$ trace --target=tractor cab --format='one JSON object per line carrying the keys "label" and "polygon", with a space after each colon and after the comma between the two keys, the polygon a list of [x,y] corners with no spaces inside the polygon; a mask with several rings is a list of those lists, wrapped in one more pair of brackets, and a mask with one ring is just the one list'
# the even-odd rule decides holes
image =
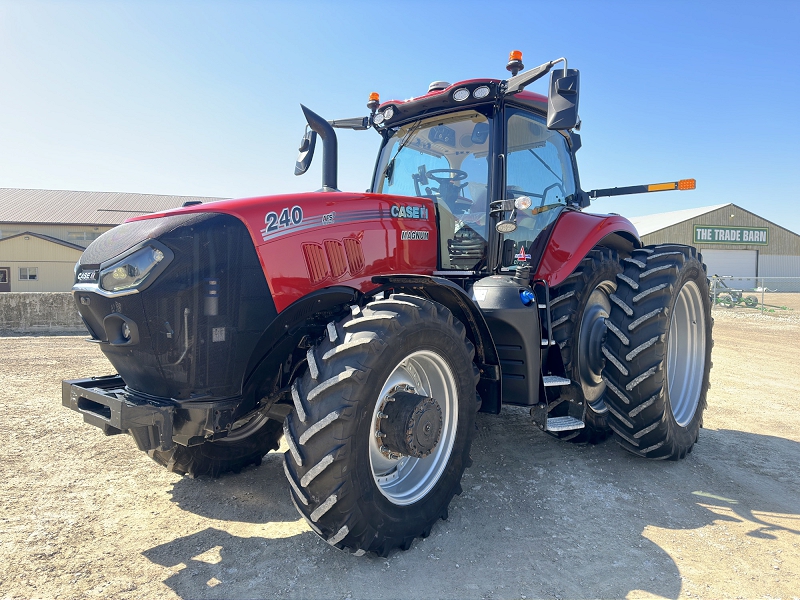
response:
{"label": "tractor cab", "polygon": [[[431,199],[435,205],[439,235],[439,272],[454,277],[514,271],[521,265],[536,265],[544,245],[535,243],[564,210],[588,206],[588,196],[580,191],[573,154],[580,146],[579,136],[570,130],[578,125],[578,71],[566,69],[566,59],[558,59],[517,75],[522,68],[521,53],[514,52],[507,67],[513,76],[508,80],[476,79],[455,83],[433,82],[425,95],[405,101],[393,100],[381,103],[377,94],[370,95],[369,117],[329,122],[335,128],[374,129],[383,137],[371,188],[372,193]],[[557,63],[564,61],[564,67],[552,72],[549,98],[523,90],[525,86],[545,75]],[[315,122],[309,121],[312,131],[304,137],[296,174],[307,170],[314,144]],[[336,189],[325,182],[322,189]]]}
{"label": "tractor cab", "polygon": [[[530,247],[565,208],[580,208],[580,198],[570,136],[546,128],[545,113],[546,98],[524,91],[515,102],[497,103],[493,97],[490,102],[464,109],[458,105],[450,107],[450,112],[416,118],[381,129],[383,139],[371,190],[376,193],[429,198],[435,202],[439,219],[441,271],[472,271],[515,270],[517,266],[530,260]],[[457,83],[451,93],[469,88]],[[395,103],[384,110],[393,114]]]}

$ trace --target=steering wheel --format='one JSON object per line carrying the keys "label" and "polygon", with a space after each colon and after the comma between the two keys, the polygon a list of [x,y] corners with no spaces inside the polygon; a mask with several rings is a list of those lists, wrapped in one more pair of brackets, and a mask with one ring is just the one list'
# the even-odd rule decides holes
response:
{"label": "steering wheel", "polygon": [[[457,169],[433,169],[435,170],[430,170],[425,173],[428,177],[440,184],[445,183],[453,183],[467,179],[469,175],[465,171]],[[446,173],[452,175],[449,177],[438,177],[433,174]]]}

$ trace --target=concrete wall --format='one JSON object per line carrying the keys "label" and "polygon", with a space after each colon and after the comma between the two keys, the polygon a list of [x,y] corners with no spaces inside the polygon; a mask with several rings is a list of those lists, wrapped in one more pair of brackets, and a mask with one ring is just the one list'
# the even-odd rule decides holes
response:
{"label": "concrete wall", "polygon": [[79,315],[71,293],[65,292],[43,293],[22,293],[8,292],[0,294],[0,333],[7,334],[32,333],[88,333]]}

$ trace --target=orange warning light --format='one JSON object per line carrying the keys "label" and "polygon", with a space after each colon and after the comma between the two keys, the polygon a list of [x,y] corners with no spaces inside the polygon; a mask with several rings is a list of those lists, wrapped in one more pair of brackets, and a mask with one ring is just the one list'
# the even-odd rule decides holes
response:
{"label": "orange warning light", "polygon": [[676,190],[676,182],[668,182],[670,183],[651,184],[646,187],[648,187],[647,191],[650,192]]}
{"label": "orange warning light", "polygon": [[380,101],[380,97],[378,92],[372,92],[371,94],[370,92],[369,99],[371,101]]}
{"label": "orange warning light", "polygon": [[696,189],[696,179],[684,179],[678,181],[678,190],[691,190]]}
{"label": "orange warning light", "polygon": [[522,51],[516,50],[512,50],[509,55],[509,61],[516,61],[514,60],[522,61],[522,57],[523,57]]}

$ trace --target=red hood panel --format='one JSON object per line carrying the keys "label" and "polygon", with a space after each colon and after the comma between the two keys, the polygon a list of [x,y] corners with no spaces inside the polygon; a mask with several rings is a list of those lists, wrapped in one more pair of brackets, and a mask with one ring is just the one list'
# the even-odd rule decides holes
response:
{"label": "red hood panel", "polygon": [[183,214],[209,212],[228,214],[236,217],[245,224],[257,250],[278,312],[314,290],[336,285],[345,285],[365,292],[376,287],[371,281],[372,276],[396,273],[431,274],[436,269],[438,241],[434,205],[430,199],[360,193],[336,192],[311,192],[220,201],[180,208],[135,218],[130,221]]}

